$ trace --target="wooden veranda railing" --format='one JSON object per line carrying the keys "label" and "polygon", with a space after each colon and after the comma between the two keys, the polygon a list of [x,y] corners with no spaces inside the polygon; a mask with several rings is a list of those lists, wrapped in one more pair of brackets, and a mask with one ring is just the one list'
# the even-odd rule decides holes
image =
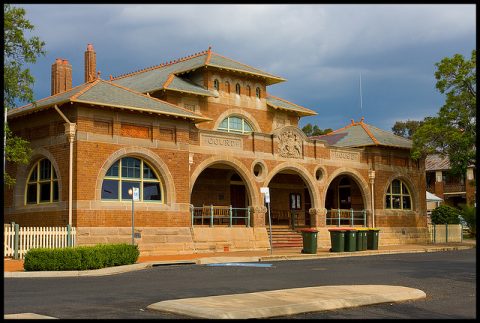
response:
{"label": "wooden veranda railing", "polygon": [[235,208],[231,206],[223,206],[205,205],[201,207],[196,207],[192,205],[190,207],[191,215],[191,219],[192,226],[197,225],[208,225],[213,228],[214,224],[218,225],[227,225],[231,227],[233,225],[244,225],[250,228],[250,221],[251,207],[243,208]]}
{"label": "wooden veranda railing", "polygon": [[332,225],[339,226],[343,225],[356,226],[360,226],[367,227],[366,216],[366,210],[341,209],[331,209],[327,210],[326,219],[326,225]]}

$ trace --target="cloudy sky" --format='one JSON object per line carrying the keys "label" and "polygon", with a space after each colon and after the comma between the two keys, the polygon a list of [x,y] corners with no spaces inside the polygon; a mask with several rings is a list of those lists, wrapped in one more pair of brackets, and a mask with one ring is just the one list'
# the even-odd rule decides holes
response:
{"label": "cloudy sky", "polygon": [[[445,98],[435,88],[435,63],[446,57],[459,53],[469,58],[476,45],[476,21],[474,4],[446,5],[333,5],[318,4],[298,5],[134,5],[24,4],[26,16],[36,27],[33,35],[39,36],[46,44],[47,55],[39,58],[36,64],[30,67],[36,81],[34,91],[36,100],[50,95],[50,68],[56,58],[69,59],[73,70],[73,87],[84,82],[83,56],[88,43],[93,43],[97,56],[97,67],[103,79],[159,64],[205,50],[211,45],[214,52],[287,79],[288,81],[270,86],[267,90],[272,94],[316,111],[318,116],[302,118],[300,125],[308,123],[318,124],[320,128],[342,128],[352,119],[359,120],[363,115],[367,123],[389,131],[396,121],[411,119],[417,120],[436,115]],[[362,86],[362,100],[360,100],[360,74]]]}

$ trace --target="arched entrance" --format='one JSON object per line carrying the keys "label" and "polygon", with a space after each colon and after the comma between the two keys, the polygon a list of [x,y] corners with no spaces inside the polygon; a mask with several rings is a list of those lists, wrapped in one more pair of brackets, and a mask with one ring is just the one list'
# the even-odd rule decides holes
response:
{"label": "arched entrance", "polygon": [[231,166],[220,163],[210,165],[210,166],[203,170],[196,179],[191,192],[192,220],[194,225],[243,225],[250,226],[250,208],[251,202],[249,193],[245,182],[237,171]]}
{"label": "arched entrance", "polygon": [[[291,169],[285,169],[276,174],[270,181],[268,185],[270,192],[271,217],[272,225],[284,226],[288,225],[290,228],[295,229],[303,227],[309,227],[311,224],[309,210],[312,206],[312,197],[306,182],[297,172]],[[266,216],[266,224],[268,224],[268,213]]]}
{"label": "arched entrance", "polygon": [[360,187],[356,181],[355,178],[347,174],[341,174],[333,179],[329,185],[327,191],[325,203],[325,207],[327,211],[326,218],[326,225],[345,226],[343,225],[356,226],[367,226],[366,218],[365,201]]}

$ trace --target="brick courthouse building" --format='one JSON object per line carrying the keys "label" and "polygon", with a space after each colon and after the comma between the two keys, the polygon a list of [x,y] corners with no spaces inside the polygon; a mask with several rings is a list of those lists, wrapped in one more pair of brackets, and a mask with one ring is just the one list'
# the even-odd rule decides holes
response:
{"label": "brick courthouse building", "polygon": [[[67,60],[57,59],[52,66],[52,95],[28,105],[8,111],[8,122],[13,132],[31,141],[33,153],[29,166],[8,165],[7,170],[17,178],[16,185],[5,192],[4,223],[13,221],[23,226],[65,226],[69,223],[77,229],[77,245],[113,242],[129,242],[131,238],[131,198],[127,191],[132,187],[140,188],[140,201],[135,202],[135,221],[136,240],[143,254],[252,250],[269,249],[268,214],[259,188],[270,187],[272,228],[291,232],[308,226],[319,229],[318,247],[330,247],[328,228],[339,225],[374,226],[381,229],[380,245],[426,241],[425,161],[415,162],[409,158],[411,142],[360,121],[351,121],[343,128],[324,136],[307,138],[298,126],[300,118],[315,115],[313,111],[267,93],[267,86],[286,80],[217,54],[210,49],[184,58],[106,80],[101,79],[96,69],[96,54],[90,43],[85,53],[85,83],[72,88],[72,68]],[[278,247],[282,243],[276,235]]]}

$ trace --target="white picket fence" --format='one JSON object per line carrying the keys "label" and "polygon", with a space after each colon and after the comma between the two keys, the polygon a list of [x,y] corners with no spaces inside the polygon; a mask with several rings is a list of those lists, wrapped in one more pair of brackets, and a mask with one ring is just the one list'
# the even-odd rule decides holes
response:
{"label": "white picket fence", "polygon": [[463,241],[463,228],[461,224],[430,224],[428,227],[430,242],[435,243],[461,242]]}
{"label": "white picket fence", "polygon": [[[20,259],[23,259],[28,250],[34,248],[62,248],[68,246],[68,227],[19,227],[18,232],[18,255]],[[14,225],[4,224],[4,257],[13,257],[15,253],[15,229]],[[73,226],[70,231],[72,246],[75,246],[76,242],[76,231]]]}

